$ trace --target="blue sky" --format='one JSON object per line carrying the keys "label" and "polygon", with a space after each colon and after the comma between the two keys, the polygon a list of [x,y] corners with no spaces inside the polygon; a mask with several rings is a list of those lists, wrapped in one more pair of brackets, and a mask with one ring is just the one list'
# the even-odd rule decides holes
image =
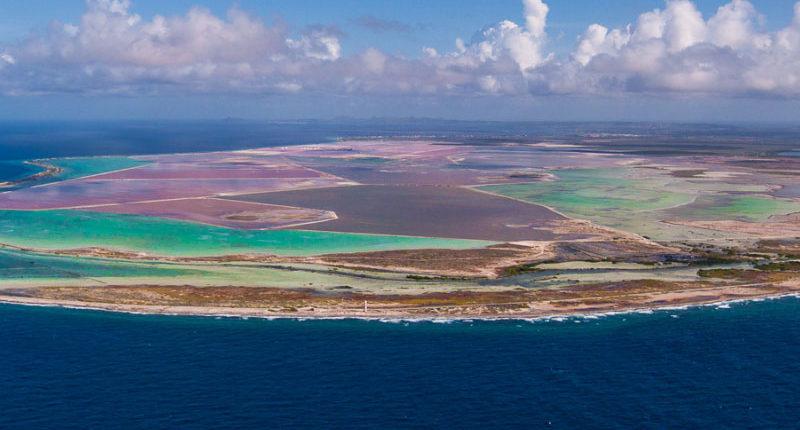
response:
{"label": "blue sky", "polygon": [[[266,47],[261,59],[239,55],[218,65],[219,52],[201,51],[180,65],[161,59],[149,61],[145,52],[133,59],[110,54],[107,47],[75,45],[75,36],[62,29],[56,36],[47,36],[52,22],[77,24],[79,34],[90,33],[79,25],[88,8],[84,1],[6,0],[0,2],[0,54],[6,52],[8,65],[0,68],[8,83],[0,98],[0,116],[35,118],[218,117],[237,116],[273,118],[353,116],[427,116],[500,119],[534,119],[794,120],[800,87],[774,76],[760,76],[768,67],[753,69],[751,63],[780,61],[781,75],[799,73],[794,62],[783,64],[800,50],[773,52],[774,48],[755,47],[714,37],[711,18],[727,1],[697,0],[692,3],[708,22],[704,39],[665,54],[656,66],[616,68],[612,64],[634,51],[639,57],[650,45],[633,46],[639,15],[657,9],[669,12],[665,0],[547,0],[546,35],[537,35],[526,23],[522,0],[391,0],[278,0],[272,1],[132,0],[126,16],[138,15],[146,25],[157,15],[181,18],[195,5],[209,9],[212,18],[225,21],[227,12],[234,5],[267,30],[285,28],[274,40],[291,40],[273,52]],[[774,47],[785,28],[792,26],[794,0],[753,1],[752,27],[741,39],[765,38]],[[613,45],[610,34],[590,47],[585,60],[575,61],[579,40],[590,24],[628,31],[624,46]],[[264,56],[295,56],[292,62],[261,64]],[[182,46],[159,46],[156,55],[174,56]],[[138,39],[134,35],[120,42],[119,51],[130,51]],[[24,44],[32,35],[38,46],[48,45],[47,55]],[[262,44],[250,40],[230,49],[246,50]],[[520,27],[502,30],[497,24],[507,19]],[[361,77],[359,69],[375,65],[381,69]],[[438,58],[425,59],[423,47],[435,49]],[[481,45],[493,49],[490,61],[480,54]],[[467,45],[463,54],[454,47],[457,37]],[[692,18],[677,12],[664,22]],[[221,75],[219,70],[236,66],[238,73]],[[295,72],[300,69],[320,69],[319,74]],[[66,59],[63,52],[85,51]],[[426,75],[436,72],[439,78],[428,82]],[[747,57],[741,64],[731,64],[733,58]],[[212,66],[216,72],[196,72]],[[575,72],[571,82],[561,78]],[[736,75],[747,76],[748,81],[738,81]],[[191,74],[177,76],[190,67]],[[690,69],[676,71],[676,64]],[[246,63],[246,79],[240,72]]]}
{"label": "blue sky", "polygon": [[[181,15],[194,6],[207,7],[221,17],[230,7],[237,6],[269,20],[279,18],[297,28],[318,24],[336,25],[346,32],[345,52],[356,52],[372,46],[409,56],[419,55],[422,46],[431,46],[442,50],[451,47],[456,37],[469,38],[479,29],[504,19],[519,20],[521,12],[519,0],[241,0],[237,1],[181,0],[133,0],[134,11],[146,18],[155,15]],[[553,34],[552,43],[557,51],[566,51],[575,44],[577,37],[591,24],[597,22],[619,27],[634,21],[640,13],[664,6],[664,0],[550,0],[550,24]],[[52,21],[77,22],[85,9],[84,0],[3,0],[0,4],[0,41],[10,42],[24,37],[32,30],[43,29]],[[766,19],[765,25],[769,30],[786,26],[792,19],[791,11],[795,0],[762,0],[755,3]],[[409,33],[386,32],[377,34],[358,25],[356,21],[364,15],[401,22],[415,28]],[[717,0],[696,0],[697,8],[707,16],[712,15],[718,7],[728,2]]]}

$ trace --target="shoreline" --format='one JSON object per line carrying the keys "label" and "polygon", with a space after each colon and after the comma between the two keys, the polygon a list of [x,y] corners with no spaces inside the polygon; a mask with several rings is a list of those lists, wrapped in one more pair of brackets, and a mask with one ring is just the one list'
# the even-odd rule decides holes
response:
{"label": "shoreline", "polygon": [[452,322],[476,320],[483,321],[540,321],[567,318],[591,318],[627,314],[648,314],[661,311],[680,310],[703,307],[726,307],[731,304],[783,299],[793,297],[800,298],[800,285],[791,285],[786,291],[727,297],[732,289],[743,288],[748,286],[731,286],[727,289],[719,292],[719,297],[699,296],[707,298],[690,301],[659,304],[622,306],[605,309],[598,309],[573,307],[560,310],[542,307],[512,314],[471,312],[447,314],[432,312],[412,312],[423,309],[455,308],[459,306],[429,306],[386,308],[376,307],[365,311],[352,309],[316,309],[291,312],[272,311],[266,308],[253,307],[203,306],[124,304],[14,296],[0,294],[0,304],[35,307],[43,307],[105,312],[121,314],[163,316],[218,318],[312,320],[333,320],[354,319],[372,321],[443,321]]}

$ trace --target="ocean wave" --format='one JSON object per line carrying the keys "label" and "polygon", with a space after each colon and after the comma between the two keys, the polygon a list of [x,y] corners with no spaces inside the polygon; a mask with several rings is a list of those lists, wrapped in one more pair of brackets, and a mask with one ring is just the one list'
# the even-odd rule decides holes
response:
{"label": "ocean wave", "polygon": [[146,316],[200,317],[204,318],[249,320],[253,319],[266,321],[287,320],[299,322],[356,320],[391,324],[402,324],[406,325],[423,323],[436,324],[472,324],[476,322],[486,323],[497,322],[524,322],[532,324],[592,321],[612,317],[628,315],[658,315],[668,313],[670,318],[679,318],[675,311],[685,311],[698,308],[713,308],[719,310],[729,310],[735,305],[763,302],[769,300],[800,299],[800,293],[791,293],[777,296],[729,300],[709,303],[651,308],[632,309],[616,311],[549,315],[537,317],[516,317],[496,316],[478,317],[474,316],[464,317],[453,316],[441,317],[399,317],[359,316],[301,316],[279,315],[248,315],[208,313],[189,314],[165,311],[153,312],[122,309],[111,309],[89,305],[85,306],[68,305],[53,303],[32,303],[0,302],[0,304],[49,308],[58,308]]}

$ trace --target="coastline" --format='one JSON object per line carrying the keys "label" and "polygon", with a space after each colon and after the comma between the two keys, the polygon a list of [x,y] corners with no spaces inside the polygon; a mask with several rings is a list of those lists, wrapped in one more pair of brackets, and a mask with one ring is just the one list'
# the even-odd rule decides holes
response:
{"label": "coastline", "polygon": [[611,303],[607,306],[588,306],[558,307],[548,302],[526,302],[527,310],[504,312],[491,311],[493,306],[499,308],[520,303],[483,304],[470,307],[439,305],[392,307],[378,306],[359,309],[329,308],[314,307],[292,311],[277,311],[264,307],[208,306],[194,306],[97,302],[61,299],[48,299],[0,294],[0,304],[40,307],[47,307],[141,315],[280,319],[318,320],[343,319],[418,321],[508,320],[542,320],[578,317],[596,317],[632,313],[642,313],[710,306],[724,306],[735,303],[796,297],[800,297],[800,282],[784,286],[779,291],[759,292],[754,290],[763,284],[735,285],[719,288],[714,288],[653,294],[641,302],[629,303]]}

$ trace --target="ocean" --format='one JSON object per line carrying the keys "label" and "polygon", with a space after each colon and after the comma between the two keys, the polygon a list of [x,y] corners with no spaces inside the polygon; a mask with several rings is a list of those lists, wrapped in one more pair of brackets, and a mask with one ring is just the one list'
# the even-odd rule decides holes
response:
{"label": "ocean", "polygon": [[797,428],[800,413],[800,299],[788,298],[761,302],[733,304],[728,308],[709,307],[601,317],[597,319],[571,318],[558,321],[418,322],[388,322],[349,320],[277,320],[129,315],[92,311],[0,305],[0,429],[61,428],[326,428],[741,428]]}

